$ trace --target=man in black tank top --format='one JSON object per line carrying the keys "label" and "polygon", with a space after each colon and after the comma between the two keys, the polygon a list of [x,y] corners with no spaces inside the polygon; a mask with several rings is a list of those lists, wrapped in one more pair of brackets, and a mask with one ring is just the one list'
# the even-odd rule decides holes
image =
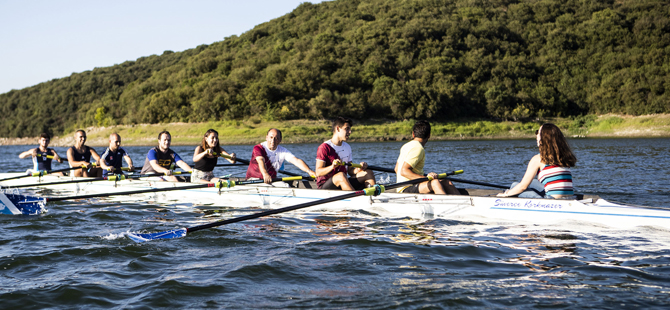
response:
{"label": "man in black tank top", "polygon": [[[71,147],[67,150],[67,157],[71,167],[84,167],[86,168],[72,170],[73,176],[78,177],[102,177],[102,169],[99,169],[100,157],[94,149],[87,146],[85,144],[87,138],[86,133],[82,130],[77,130],[74,135],[75,141],[75,145]],[[91,163],[91,156],[95,160]]]}
{"label": "man in black tank top", "polygon": [[[52,159],[62,163],[62,160],[56,152],[56,151],[48,147],[50,140],[50,136],[46,133],[42,133],[38,141],[39,147],[31,149],[27,151],[21,153],[18,157],[22,159],[31,156],[33,159],[33,169],[29,169],[28,172],[47,171],[52,170]],[[63,176],[62,172],[59,172],[54,174]],[[48,158],[51,156],[52,158]]]}

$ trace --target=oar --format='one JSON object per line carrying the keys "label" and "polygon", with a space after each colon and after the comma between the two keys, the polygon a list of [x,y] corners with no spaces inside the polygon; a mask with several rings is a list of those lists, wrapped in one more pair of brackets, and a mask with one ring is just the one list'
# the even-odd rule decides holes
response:
{"label": "oar", "polygon": [[[453,182],[458,182],[462,183],[479,185],[492,187],[497,188],[505,189],[509,189],[509,186],[506,186],[497,184],[474,181],[456,178],[445,178]],[[384,172],[395,173],[396,172],[392,169],[368,165],[368,168],[372,170],[380,171]],[[360,164],[351,163],[347,163],[345,164],[354,167],[361,168]]]}
{"label": "oar", "polygon": [[[289,181],[302,180],[310,180],[313,178],[309,176],[292,176],[290,177],[278,178],[274,178],[273,177],[272,182],[286,181],[285,182]],[[264,183],[264,179],[258,179],[254,180],[236,181],[231,181],[236,185],[240,185],[255,184]]]}
{"label": "oar", "polygon": [[62,172],[85,168],[83,167],[70,167],[72,168],[67,168],[55,170],[51,170],[47,171],[45,170],[41,170],[36,172],[28,173],[24,175],[9,178],[1,179],[0,178],[0,182],[1,182],[18,179],[29,177],[40,177],[48,174]]}
{"label": "oar", "polygon": [[[54,155],[47,155],[46,157],[49,159],[54,159]],[[68,160],[69,159],[65,158],[60,157],[60,159],[64,162],[68,162]]]}
{"label": "oar", "polygon": [[[142,177],[163,176],[165,174],[157,173],[150,173],[150,174],[126,176],[124,175],[111,175],[106,177],[94,178],[89,178],[73,180],[60,181],[56,182],[40,183],[26,184],[11,186],[8,188],[21,188],[43,186],[47,186],[69,184],[82,183],[100,181],[119,181],[129,179],[137,179]],[[182,172],[178,171],[171,174],[176,175],[184,173],[191,173],[189,172]]]}
{"label": "oar", "polygon": [[229,163],[227,164],[216,164],[215,167],[219,167],[236,166],[247,166],[248,164],[243,163],[239,163],[231,164],[233,163]]}
{"label": "oar", "polygon": [[[277,172],[291,176],[300,176],[302,175],[298,174],[282,170],[278,170]],[[245,159],[236,158],[235,160],[245,164],[248,165],[250,164],[250,161],[244,160]],[[229,159],[232,159],[232,157],[228,155],[221,154],[217,154],[221,157]],[[217,155],[216,152],[215,155]]]}
{"label": "oar", "polygon": [[507,186],[496,184],[482,182],[476,181],[467,180],[456,178],[445,178],[453,182],[458,182],[462,183],[479,185],[493,187],[495,188],[508,189],[511,187]]}
{"label": "oar", "polygon": [[[395,173],[395,170],[382,167],[375,166],[369,165],[367,167],[372,170],[378,171],[391,173]],[[343,163],[344,165],[351,166],[357,168],[361,168],[363,167],[359,164],[355,163]]]}
{"label": "oar", "polygon": [[[337,196],[304,203],[296,205],[234,218],[192,227],[184,228],[161,232],[138,234],[129,233],[128,236],[133,240],[137,242],[144,242],[159,239],[170,239],[184,237],[187,233],[205,229],[243,221],[286,212],[345,199],[366,195],[366,196],[379,195],[387,189],[397,188],[422,182],[432,180],[430,177],[426,177],[384,186],[380,185],[349,193]],[[438,174],[438,178],[444,178],[449,175],[459,174],[463,172],[462,170]]]}
{"label": "oar", "polygon": [[[210,187],[225,188],[229,188],[238,185],[250,184],[262,182],[264,180],[232,181],[220,180],[214,183],[206,183],[193,185],[179,186],[167,188],[163,188],[144,190],[129,191],[108,193],[102,193],[83,195],[60,197],[47,197],[43,200],[47,202],[92,198],[115,196],[122,195],[129,195],[145,193],[162,192],[169,191],[182,190],[204,188]],[[298,180],[302,178],[292,177],[288,177],[286,178],[279,178],[273,179],[273,182],[280,181],[285,181]]]}

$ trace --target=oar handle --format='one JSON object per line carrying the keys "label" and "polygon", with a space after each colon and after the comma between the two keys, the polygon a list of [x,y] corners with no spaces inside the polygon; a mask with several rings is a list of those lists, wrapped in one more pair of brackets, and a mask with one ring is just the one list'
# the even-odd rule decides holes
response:
{"label": "oar handle", "polygon": [[[50,159],[54,159],[54,155],[47,155],[46,158]],[[69,160],[66,158],[58,157],[64,162],[66,162]]]}
{"label": "oar handle", "polygon": [[[395,173],[396,172],[392,169],[390,169],[382,167],[370,165],[366,165],[368,169],[378,171],[391,173]],[[359,164],[355,163],[342,163],[342,165],[346,165],[357,168],[361,168],[363,167]]]}
{"label": "oar handle", "polygon": [[[118,170],[125,171],[131,171],[131,170],[130,167],[122,167],[117,169],[120,169]],[[113,171],[116,170],[116,168],[112,167],[109,167],[105,170],[109,171]],[[142,168],[137,167],[133,167],[133,169],[132,171],[135,171],[140,169]]]}
{"label": "oar handle", "polygon": [[[274,178],[273,177],[272,182],[277,182],[284,181],[284,182],[300,180],[309,179],[311,179],[311,177],[299,176],[292,176],[290,177],[278,178]],[[236,181],[229,181],[234,185],[238,185],[255,184],[264,183],[264,179],[258,179],[254,180]]]}
{"label": "oar handle", "polygon": [[[224,154],[214,153],[211,155],[222,157],[228,159],[233,159],[232,156]],[[250,162],[246,160],[236,157],[235,160],[248,165]]]}

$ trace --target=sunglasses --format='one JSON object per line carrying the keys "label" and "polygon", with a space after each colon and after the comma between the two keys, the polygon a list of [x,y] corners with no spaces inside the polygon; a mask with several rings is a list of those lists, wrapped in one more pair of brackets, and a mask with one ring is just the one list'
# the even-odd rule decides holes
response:
{"label": "sunglasses", "polygon": [[539,131],[540,130],[536,130],[535,133],[535,135],[538,135]]}

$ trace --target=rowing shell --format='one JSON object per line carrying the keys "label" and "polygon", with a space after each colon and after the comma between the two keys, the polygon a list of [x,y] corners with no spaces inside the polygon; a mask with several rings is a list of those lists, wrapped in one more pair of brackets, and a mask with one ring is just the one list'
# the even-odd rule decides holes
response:
{"label": "rowing shell", "polygon": [[[485,222],[523,222],[535,224],[546,224],[568,221],[590,222],[614,228],[631,228],[639,226],[652,226],[670,229],[670,210],[666,209],[625,205],[609,202],[596,196],[578,200],[552,199],[533,199],[506,197],[495,197],[496,190],[462,190],[469,195],[433,195],[386,193],[376,196],[362,196],[313,207],[309,210],[322,212],[363,211],[376,215],[389,217],[436,218],[460,220],[475,220]],[[239,206],[260,206],[271,208],[293,205],[341,195],[343,191],[321,190],[292,187],[284,183],[278,183],[286,187],[264,185],[246,185],[220,189],[214,188],[206,188],[112,197],[106,199],[127,203],[136,202],[150,202],[170,204],[190,204],[234,207]],[[141,180],[126,180],[117,182],[105,181],[49,186],[52,192],[58,192],[62,195],[103,193],[185,186],[183,183],[160,182]],[[61,181],[69,178],[45,176],[43,182]],[[17,180],[3,186],[19,184],[26,181]],[[300,183],[300,187],[310,186],[310,183]],[[0,174],[0,178],[12,176]],[[15,205],[19,211],[22,204]]]}

